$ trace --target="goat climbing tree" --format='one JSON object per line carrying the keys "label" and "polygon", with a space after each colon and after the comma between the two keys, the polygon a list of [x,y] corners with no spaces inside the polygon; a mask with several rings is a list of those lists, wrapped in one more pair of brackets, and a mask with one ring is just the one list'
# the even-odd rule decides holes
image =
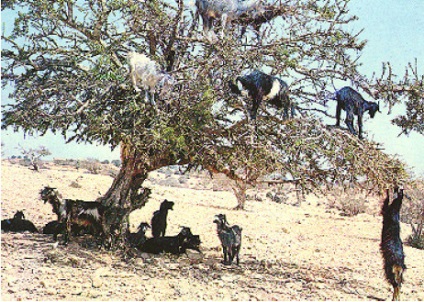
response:
{"label": "goat climbing tree", "polygon": [[[274,6],[277,12],[272,20],[261,25],[258,35],[249,26],[247,32],[240,38],[240,24],[248,24],[251,17],[248,13],[244,22],[235,22],[224,29],[225,34],[214,42],[203,36],[201,21],[196,20],[196,7],[183,0],[144,1],[122,0],[97,1],[93,0],[31,1],[2,1],[2,11],[15,15],[15,22],[8,23],[2,37],[2,86],[11,89],[10,102],[3,107],[2,129],[12,127],[29,135],[38,134],[43,135],[48,131],[61,134],[67,141],[98,143],[121,148],[122,166],[112,185],[99,201],[115,209],[108,214],[108,223],[122,223],[131,211],[145,205],[151,192],[142,186],[149,172],[168,165],[185,165],[204,168],[214,173],[223,173],[236,183],[236,192],[242,194],[246,187],[265,174],[277,171],[296,180],[304,191],[331,185],[358,183],[379,189],[406,176],[404,166],[399,160],[378,150],[378,145],[366,140],[360,141],[345,131],[325,126],[320,119],[324,115],[330,116],[319,96],[337,81],[350,79],[353,84],[391,104],[396,93],[408,94],[406,115],[395,121],[407,132],[413,130],[423,133],[422,123],[423,89],[422,78],[416,72],[398,81],[388,73],[381,79],[368,79],[359,73],[357,59],[365,44],[358,33],[352,33],[347,26],[357,18],[349,14],[348,0],[312,1],[283,0]],[[246,101],[230,94],[226,83],[244,70],[257,68],[279,76],[289,84],[292,100],[296,105],[297,117],[283,121],[280,113],[262,105],[254,128],[246,119]],[[156,101],[156,107],[144,101],[144,93],[137,93],[129,81],[126,54],[130,51],[145,53],[177,80],[169,99]]]}

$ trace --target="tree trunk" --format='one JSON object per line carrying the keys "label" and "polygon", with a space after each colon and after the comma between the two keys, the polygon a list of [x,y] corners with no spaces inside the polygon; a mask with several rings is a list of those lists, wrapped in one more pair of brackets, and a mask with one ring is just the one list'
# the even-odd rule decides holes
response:
{"label": "tree trunk", "polygon": [[143,155],[132,148],[129,145],[121,144],[121,167],[119,173],[114,180],[111,186],[105,195],[98,200],[106,207],[105,217],[103,218],[106,235],[111,239],[111,244],[116,247],[125,243],[125,236],[129,226],[128,217],[131,212],[144,206],[147,202],[150,195],[150,189],[141,187],[148,175],[149,170]]}
{"label": "tree trunk", "polygon": [[233,180],[233,184],[231,186],[234,193],[237,199],[238,205],[233,209],[238,210],[244,210],[244,208],[246,200],[246,192],[247,186],[245,181],[241,180]]}

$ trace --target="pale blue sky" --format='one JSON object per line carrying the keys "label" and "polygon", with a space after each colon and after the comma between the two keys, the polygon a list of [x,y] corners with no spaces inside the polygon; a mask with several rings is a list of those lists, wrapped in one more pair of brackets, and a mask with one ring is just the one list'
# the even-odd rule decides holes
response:
{"label": "pale blue sky", "polygon": [[[378,75],[381,71],[381,63],[388,61],[392,63],[395,73],[403,75],[406,65],[416,59],[418,60],[419,73],[423,74],[424,64],[424,36],[422,32],[424,25],[424,0],[352,0],[349,7],[352,13],[357,15],[360,19],[353,26],[356,30],[364,28],[362,39],[367,39],[368,43],[363,52],[360,60],[363,64],[361,71],[367,75],[371,75],[375,71]],[[424,150],[424,136],[414,133],[408,137],[404,136],[398,137],[401,129],[390,124],[390,120],[404,109],[399,106],[393,112],[391,116],[387,116],[387,108],[382,108],[383,114],[377,114],[374,119],[367,119],[364,126],[370,138],[382,143],[386,151],[391,154],[398,154],[413,170],[418,175],[424,176],[424,162],[421,158]],[[22,133],[13,133],[12,130],[1,131],[1,140],[6,145],[3,149],[5,156],[18,155],[19,151],[15,148],[20,144],[27,148],[31,147],[35,148],[41,145],[46,146],[52,153],[51,157],[64,158],[78,158],[82,159],[90,157],[105,160],[119,159],[119,147],[112,152],[108,146],[97,146],[71,143],[66,145],[62,137],[48,134],[43,137],[24,137]],[[1,91],[2,103],[7,102],[8,91]],[[12,23],[2,14],[2,27]]]}

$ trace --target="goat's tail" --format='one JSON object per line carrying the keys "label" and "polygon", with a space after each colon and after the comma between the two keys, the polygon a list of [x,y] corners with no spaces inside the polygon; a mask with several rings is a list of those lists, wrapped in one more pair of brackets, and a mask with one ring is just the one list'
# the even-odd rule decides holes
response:
{"label": "goat's tail", "polygon": [[395,286],[394,284],[393,301],[399,301],[400,299],[400,289],[402,284],[403,278],[403,274],[404,268],[401,266],[396,264],[392,266],[392,271],[394,275],[394,280],[396,284]]}

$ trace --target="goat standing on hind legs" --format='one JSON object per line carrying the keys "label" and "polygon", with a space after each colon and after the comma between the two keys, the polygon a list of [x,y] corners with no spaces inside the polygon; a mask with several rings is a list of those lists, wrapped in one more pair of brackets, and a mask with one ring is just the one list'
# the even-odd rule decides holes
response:
{"label": "goat standing on hind legs", "polygon": [[403,189],[398,189],[396,188],[394,192],[398,194],[389,206],[389,190],[387,189],[387,195],[382,208],[383,224],[382,234],[380,247],[384,261],[384,267],[386,279],[394,288],[393,298],[394,302],[400,300],[400,290],[403,279],[403,273],[406,268],[404,261],[403,245],[400,236],[400,210],[402,205],[403,193]]}

